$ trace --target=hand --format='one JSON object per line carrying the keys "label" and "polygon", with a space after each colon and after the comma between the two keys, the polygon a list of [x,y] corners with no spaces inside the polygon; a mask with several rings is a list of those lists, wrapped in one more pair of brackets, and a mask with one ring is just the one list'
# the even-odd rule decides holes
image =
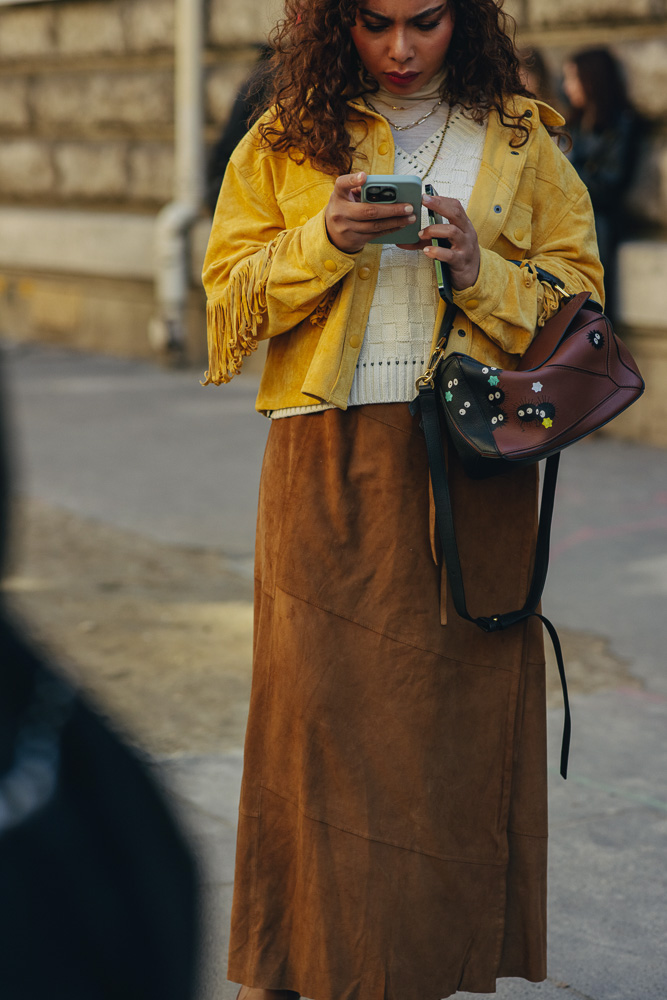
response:
{"label": "hand", "polygon": [[[449,222],[428,226],[419,233],[421,242],[407,248],[420,249],[432,259],[438,258],[449,265],[453,289],[460,290],[472,286],[478,278],[480,267],[480,250],[476,231],[459,200],[444,197],[423,195],[423,205],[434,210]],[[431,238],[448,239],[451,245],[448,249],[431,246]]]}
{"label": "hand", "polygon": [[325,210],[325,220],[329,241],[344,253],[355,253],[362,249],[370,239],[377,235],[396,231],[415,221],[414,209],[411,205],[402,203],[389,205],[365,203],[361,203],[361,187],[367,175],[363,172],[339,176],[336,180],[332,194]]}

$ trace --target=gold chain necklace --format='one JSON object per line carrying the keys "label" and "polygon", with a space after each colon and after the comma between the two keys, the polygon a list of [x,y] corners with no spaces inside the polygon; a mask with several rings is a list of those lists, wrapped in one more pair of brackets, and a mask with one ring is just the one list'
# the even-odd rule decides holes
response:
{"label": "gold chain necklace", "polygon": [[447,130],[451,119],[453,108],[454,107],[450,106],[445,124],[434,156],[428,168],[422,177],[422,181],[425,180],[433,167],[439,155],[442,148]]}
{"label": "gold chain necklace", "polygon": [[[391,121],[388,117],[380,112],[367,98],[363,98],[365,102],[371,110],[380,115],[398,132],[410,129],[422,123],[435,113],[442,103],[442,99],[439,99],[430,111],[425,115],[414,122],[409,124],[400,126]],[[399,110],[398,108],[393,110]]]}

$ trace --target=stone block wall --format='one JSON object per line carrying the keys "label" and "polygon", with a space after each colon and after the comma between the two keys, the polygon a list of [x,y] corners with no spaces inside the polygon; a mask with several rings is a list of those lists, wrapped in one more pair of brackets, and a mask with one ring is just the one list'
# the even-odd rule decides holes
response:
{"label": "stone block wall", "polygon": [[[151,210],[171,199],[173,167],[173,59],[174,13],[172,0],[87,0],[83,1],[0,6],[0,204],[20,203]],[[146,163],[151,165],[152,184],[145,184]]]}
{"label": "stone block wall", "polygon": [[[0,5],[0,205],[19,202],[152,212],[171,199],[173,179],[174,0],[63,0],[55,3]],[[213,142],[226,118],[238,88],[254,62],[256,44],[264,39],[279,10],[275,3],[256,0],[241,4],[227,0],[209,0],[207,11],[207,40],[205,87],[208,143]]]}

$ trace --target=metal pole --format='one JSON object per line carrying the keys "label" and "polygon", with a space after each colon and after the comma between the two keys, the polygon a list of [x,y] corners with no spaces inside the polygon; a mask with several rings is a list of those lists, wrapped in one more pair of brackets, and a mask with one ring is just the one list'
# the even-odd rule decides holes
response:
{"label": "metal pole", "polygon": [[204,189],[203,98],[204,0],[176,0],[175,77],[175,161],[174,200],[162,209],[156,218],[155,249],[155,266],[157,313],[149,324],[149,340],[155,348],[174,357],[182,355],[186,339],[186,314],[190,282],[189,232],[198,217]]}

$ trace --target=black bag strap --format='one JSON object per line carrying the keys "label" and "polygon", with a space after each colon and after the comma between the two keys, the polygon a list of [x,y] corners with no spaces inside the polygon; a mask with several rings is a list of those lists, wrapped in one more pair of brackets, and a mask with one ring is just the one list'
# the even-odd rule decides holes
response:
{"label": "black bag strap", "polygon": [[489,633],[506,629],[531,617],[539,618],[548,631],[554,648],[563,695],[565,717],[561,748],[560,771],[563,778],[567,778],[567,772],[571,731],[571,716],[562,650],[557,632],[551,621],[537,611],[547,577],[552,518],[560,453],[547,458],[542,494],[539,523],[532,579],[524,606],[516,611],[490,616],[472,617],[468,611],[453,518],[435,388],[422,385],[419,391],[419,399],[426,442],[437,523],[453,600],[458,615]]}
{"label": "black bag strap", "polygon": [[[560,771],[563,778],[567,777],[571,729],[571,715],[562,650],[557,631],[551,621],[537,611],[546,581],[548,569],[551,529],[560,454],[551,455],[546,462],[532,580],[524,606],[516,611],[485,617],[473,618],[468,611],[452,512],[434,378],[449,338],[457,309],[452,299],[448,298],[439,333],[436,363],[419,382],[418,404],[421,411],[423,428],[426,440],[437,525],[442,545],[453,601],[458,615],[489,633],[506,629],[531,617],[539,618],[551,638],[556,658],[564,701],[564,722],[561,746]],[[560,288],[560,281],[540,267],[535,267],[539,279]],[[521,261],[511,261],[520,267]]]}

